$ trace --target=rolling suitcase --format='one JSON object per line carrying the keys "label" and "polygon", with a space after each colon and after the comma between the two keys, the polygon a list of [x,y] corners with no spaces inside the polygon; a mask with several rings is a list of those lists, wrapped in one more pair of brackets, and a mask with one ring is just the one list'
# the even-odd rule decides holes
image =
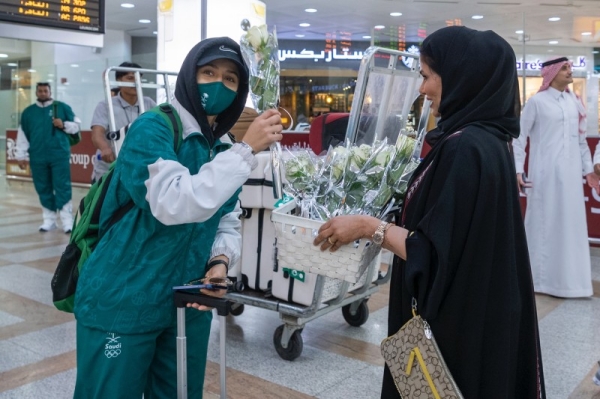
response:
{"label": "rolling suitcase", "polygon": [[187,354],[185,312],[187,303],[193,302],[212,307],[216,310],[219,317],[220,335],[219,343],[220,363],[220,399],[227,399],[226,388],[226,355],[225,351],[226,331],[226,317],[229,313],[231,309],[231,302],[223,298],[217,298],[197,293],[192,293],[184,291],[174,291],[174,300],[177,311],[177,342],[176,346],[177,350],[177,399],[187,399]]}
{"label": "rolling suitcase", "polygon": [[269,291],[271,287],[273,272],[273,247],[275,235],[274,228],[270,220],[271,211],[274,207],[276,200],[273,195],[273,189],[270,156],[270,152],[264,151],[255,155],[259,165],[252,171],[249,178],[244,184],[239,197],[243,211],[241,219],[242,227],[241,276],[246,287],[254,290]]}

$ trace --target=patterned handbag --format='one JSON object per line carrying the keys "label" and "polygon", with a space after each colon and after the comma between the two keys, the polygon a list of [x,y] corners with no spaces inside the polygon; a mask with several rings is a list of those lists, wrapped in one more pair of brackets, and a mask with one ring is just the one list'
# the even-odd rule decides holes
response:
{"label": "patterned handbag", "polygon": [[416,299],[412,298],[413,317],[394,334],[384,339],[381,344],[381,351],[393,378],[398,391],[403,398],[464,399],[445,363],[428,323],[416,314]]}

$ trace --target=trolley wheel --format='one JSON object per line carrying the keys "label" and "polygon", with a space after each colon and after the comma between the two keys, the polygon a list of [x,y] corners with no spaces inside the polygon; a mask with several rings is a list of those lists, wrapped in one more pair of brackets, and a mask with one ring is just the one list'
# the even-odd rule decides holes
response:
{"label": "trolley wheel", "polygon": [[238,316],[242,314],[244,311],[244,304],[239,304],[238,306],[234,307],[231,308],[229,313],[234,316]]}
{"label": "trolley wheel", "polygon": [[274,332],[273,341],[275,348],[280,357],[285,360],[292,361],[299,357],[302,352],[303,348],[303,340],[301,334],[301,330],[296,330],[292,335],[288,343],[287,349],[282,346],[281,340],[284,328],[284,325],[280,325]]}
{"label": "trolley wheel", "polygon": [[368,319],[369,315],[369,310],[367,304],[367,300],[363,300],[359,305],[354,315],[351,314],[350,310],[351,304],[342,307],[342,313],[344,318],[349,325],[356,327],[363,325]]}
{"label": "trolley wheel", "polygon": [[244,291],[245,287],[244,282],[242,281],[236,281],[233,285],[232,289],[233,289],[234,292],[240,292]]}

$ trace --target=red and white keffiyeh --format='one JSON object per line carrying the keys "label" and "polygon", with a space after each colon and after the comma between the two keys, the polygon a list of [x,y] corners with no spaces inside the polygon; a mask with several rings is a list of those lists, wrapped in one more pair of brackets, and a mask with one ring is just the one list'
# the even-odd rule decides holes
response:
{"label": "red and white keffiyeh", "polygon": [[[561,58],[550,60],[542,64],[541,74],[543,78],[543,82],[538,91],[539,92],[547,90],[558,73],[565,64],[573,64],[565,57],[561,57]],[[574,93],[567,87],[565,90],[576,104],[579,115],[579,134],[586,134],[587,128],[587,117],[585,107],[581,98]]]}

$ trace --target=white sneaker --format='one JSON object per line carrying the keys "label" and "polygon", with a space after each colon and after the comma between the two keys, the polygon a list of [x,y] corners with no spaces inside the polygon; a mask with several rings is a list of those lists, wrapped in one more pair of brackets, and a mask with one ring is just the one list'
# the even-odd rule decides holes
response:
{"label": "white sneaker", "polygon": [[42,232],[47,232],[53,230],[57,228],[57,225],[53,222],[49,223],[45,223],[40,226],[39,227],[39,231]]}
{"label": "white sneaker", "polygon": [[47,232],[53,230],[57,228],[56,221],[56,212],[42,207],[43,215],[43,224],[39,227],[39,231],[42,232]]}
{"label": "white sneaker", "polygon": [[72,208],[72,203],[70,200],[68,203],[64,205],[62,209],[59,212],[59,214],[61,221],[62,226],[64,233],[68,234],[71,232],[73,223]]}

